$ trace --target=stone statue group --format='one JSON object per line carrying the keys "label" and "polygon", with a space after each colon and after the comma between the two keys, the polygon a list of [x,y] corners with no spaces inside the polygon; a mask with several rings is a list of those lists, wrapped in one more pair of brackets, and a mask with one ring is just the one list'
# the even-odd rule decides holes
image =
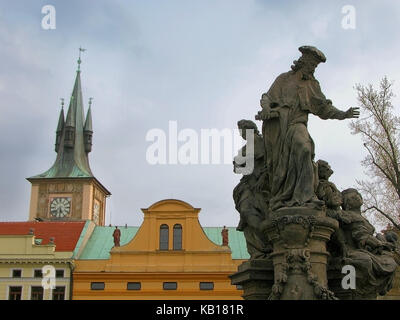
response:
{"label": "stone statue group", "polygon": [[[353,108],[343,111],[337,110],[321,91],[319,83],[314,77],[314,72],[318,64],[326,61],[324,54],[313,46],[303,46],[298,49],[302,54],[289,71],[278,76],[267,93],[263,94],[260,102],[262,109],[256,116],[256,120],[262,120],[262,135],[258,130],[256,124],[248,119],[237,122],[242,136],[248,142],[234,159],[234,172],[243,173],[240,169],[244,167],[246,157],[254,161],[253,171],[245,173],[233,192],[236,209],[240,214],[240,221],[237,229],[244,233],[251,260],[271,261],[274,272],[274,282],[269,291],[269,299],[373,299],[388,292],[391,288],[399,259],[399,250],[396,233],[390,232],[374,236],[375,228],[361,215],[362,197],[356,189],[351,188],[341,191],[329,179],[333,172],[328,162],[314,159],[314,143],[307,129],[308,115],[312,113],[320,118],[341,120],[359,117],[359,108]],[[334,281],[344,276],[341,271],[344,265],[354,266],[357,286],[349,291]],[[342,276],[335,278],[335,272]]]}

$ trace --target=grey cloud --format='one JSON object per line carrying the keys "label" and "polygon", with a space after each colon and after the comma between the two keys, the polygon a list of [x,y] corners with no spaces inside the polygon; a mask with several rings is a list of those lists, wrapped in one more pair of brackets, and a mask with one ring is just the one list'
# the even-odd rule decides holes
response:
{"label": "grey cloud", "polygon": [[[399,62],[393,58],[399,50],[399,32],[394,18],[400,7],[397,3],[384,1],[377,4],[372,1],[355,2],[357,13],[357,30],[345,31],[340,27],[341,7],[348,3],[311,1],[301,2],[249,1],[194,2],[182,1],[155,2],[97,1],[53,1],[57,11],[57,29],[53,31],[40,30],[40,2],[22,1],[15,3],[0,3],[1,11],[8,13],[4,23],[0,25],[0,58],[5,64],[0,73],[1,116],[0,137],[2,152],[0,163],[2,177],[1,188],[2,220],[25,220],[28,216],[30,185],[24,178],[46,170],[55,160],[53,147],[60,97],[70,98],[76,67],[78,46],[89,49],[83,54],[82,77],[84,101],[94,96],[93,112],[94,144],[90,159],[93,172],[113,194],[108,207],[108,217],[112,212],[112,224],[139,225],[142,218],[140,210],[163,198],[179,198],[203,209],[199,220],[205,225],[235,225],[238,221],[231,194],[240,177],[234,175],[230,165],[151,166],[146,162],[145,153],[150,143],[145,141],[146,132],[153,128],[168,128],[168,120],[177,120],[179,129],[188,128],[235,128],[237,120],[244,118],[252,119],[259,108],[259,99],[279,74],[288,70],[293,60],[299,57],[298,46],[305,44],[317,45],[328,57],[327,63],[319,66],[316,75],[326,95],[341,109],[349,108],[356,102],[353,85],[359,81],[376,82],[384,74],[399,80]],[[352,186],[362,175],[360,161],[364,155],[359,137],[351,136],[347,122],[325,121],[310,116],[309,128],[316,145],[316,157],[328,160],[335,171],[333,178],[340,187]]]}

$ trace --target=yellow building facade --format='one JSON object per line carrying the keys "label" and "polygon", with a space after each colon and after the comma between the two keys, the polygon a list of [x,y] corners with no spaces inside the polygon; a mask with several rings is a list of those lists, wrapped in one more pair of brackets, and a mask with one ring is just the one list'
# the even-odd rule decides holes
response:
{"label": "yellow building facade", "polygon": [[241,257],[247,254],[239,244],[244,242],[243,235],[231,227],[229,237],[239,259],[232,259],[232,248],[219,244],[221,228],[204,228],[199,224],[198,215],[201,209],[193,207],[189,204],[179,200],[170,199],[157,202],[146,209],[142,209],[144,216],[143,224],[137,229],[121,227],[121,246],[112,246],[107,259],[97,259],[103,255],[100,248],[108,248],[113,245],[112,233],[115,228],[97,226],[82,255],[75,262],[76,267],[73,274],[74,280],[73,299],[145,299],[157,300],[230,299],[240,299],[243,292],[231,284],[228,276],[237,271],[237,266],[244,261]]}
{"label": "yellow building facade", "polygon": [[72,298],[71,286],[72,282],[72,271],[74,267],[74,259],[81,252],[88,240],[89,235],[95,225],[92,221],[67,222],[0,222],[0,300],[67,300]]}
{"label": "yellow building facade", "polygon": [[[0,235],[0,300],[65,300],[70,298],[70,287],[73,265],[72,252],[55,252],[55,244],[39,245],[35,245],[35,235]],[[53,280],[47,280],[42,277],[44,271],[45,277],[53,272]],[[50,281],[55,281],[53,287]]]}

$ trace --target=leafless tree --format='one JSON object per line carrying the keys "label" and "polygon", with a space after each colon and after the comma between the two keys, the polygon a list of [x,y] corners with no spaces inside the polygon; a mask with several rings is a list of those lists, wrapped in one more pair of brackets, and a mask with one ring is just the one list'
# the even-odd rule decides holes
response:
{"label": "leafless tree", "polygon": [[362,164],[366,171],[368,178],[367,180],[358,180],[359,189],[364,199],[364,211],[377,222],[387,224],[389,220],[394,227],[400,230],[400,158],[399,145],[400,137],[399,133],[400,125],[400,118],[394,114],[394,108],[392,104],[393,93],[392,88],[393,83],[385,77],[381,80],[378,90],[370,84],[366,86],[359,84],[355,86],[358,96],[358,101],[360,108],[362,117],[355,121],[352,121],[350,125],[353,134],[361,134],[362,139],[368,155],[363,159]]}

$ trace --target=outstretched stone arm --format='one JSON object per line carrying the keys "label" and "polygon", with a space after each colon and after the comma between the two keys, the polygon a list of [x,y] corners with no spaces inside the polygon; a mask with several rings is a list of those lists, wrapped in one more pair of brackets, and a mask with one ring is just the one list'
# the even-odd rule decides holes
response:
{"label": "outstretched stone arm", "polygon": [[358,118],[360,113],[358,108],[350,108],[346,111],[342,111],[333,106],[331,100],[327,99],[326,101],[321,108],[319,108],[318,112],[316,115],[325,120],[328,119],[334,119],[343,120],[349,118]]}
{"label": "outstretched stone arm", "polygon": [[311,90],[313,93],[310,98],[310,103],[318,107],[311,112],[313,113],[322,119],[326,120],[327,119],[334,119],[343,120],[349,118],[358,118],[360,114],[358,107],[350,108],[346,111],[342,111],[333,106],[331,100],[326,98],[322,92],[320,87],[318,81],[314,81],[311,87]]}

